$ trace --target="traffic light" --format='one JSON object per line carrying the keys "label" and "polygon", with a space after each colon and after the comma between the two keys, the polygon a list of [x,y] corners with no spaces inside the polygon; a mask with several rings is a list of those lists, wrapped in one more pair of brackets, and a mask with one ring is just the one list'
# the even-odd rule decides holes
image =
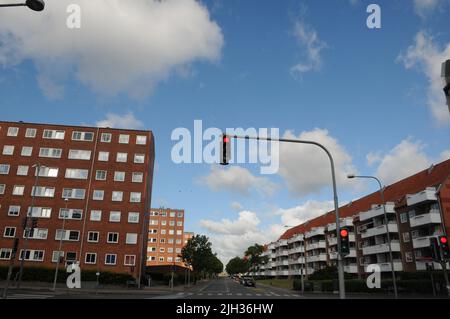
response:
{"label": "traffic light", "polygon": [[341,256],[345,256],[349,254],[350,252],[349,236],[349,232],[348,228],[344,227],[345,228],[341,228],[340,230]]}
{"label": "traffic light", "polygon": [[450,252],[448,242],[448,238],[445,236],[439,236],[438,238],[438,242],[440,247],[442,250],[442,261],[447,261],[449,258],[450,260]]}
{"label": "traffic light", "polygon": [[227,134],[222,134],[221,138],[220,155],[220,164],[223,165],[228,165],[231,158],[231,140],[230,136],[226,135]]}
{"label": "traffic light", "polygon": [[31,229],[33,229],[37,228],[38,219],[36,218],[32,218],[32,224]]}
{"label": "traffic light", "polygon": [[440,262],[441,260],[441,256],[439,247],[438,243],[438,239],[435,237],[430,237],[430,244],[431,256],[434,262]]}

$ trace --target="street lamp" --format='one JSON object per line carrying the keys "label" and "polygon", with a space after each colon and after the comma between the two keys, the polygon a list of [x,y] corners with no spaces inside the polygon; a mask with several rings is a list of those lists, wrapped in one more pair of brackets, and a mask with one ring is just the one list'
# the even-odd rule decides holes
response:
{"label": "street lamp", "polygon": [[396,300],[398,297],[398,293],[397,289],[396,278],[393,259],[391,243],[390,235],[388,225],[387,213],[386,212],[384,194],[384,189],[380,181],[377,177],[371,176],[358,176],[353,174],[349,174],[346,176],[350,179],[359,178],[373,179],[377,181],[379,186],[384,216],[384,220],[386,229],[387,237],[389,252],[391,268],[394,291],[394,293]]}
{"label": "street lamp", "polygon": [[34,11],[43,11],[45,6],[45,4],[43,0],[26,0],[26,2],[25,3],[7,4],[0,4],[0,7],[11,7],[26,6],[30,9]]}
{"label": "street lamp", "polygon": [[62,231],[61,233],[58,251],[58,257],[56,266],[54,279],[53,286],[53,291],[57,290],[56,289],[56,286],[58,274],[59,266],[61,257],[61,253],[63,237],[65,232],[65,224],[68,213],[68,203],[69,199],[67,197],[64,199],[65,203],[65,209],[63,217]]}
{"label": "street lamp", "polygon": [[[301,269],[300,267],[301,277],[301,288],[302,296],[304,293],[304,271],[306,268],[306,250],[304,248],[303,254],[304,263],[301,263],[300,261]],[[286,225],[283,227],[287,228],[291,228],[296,226],[292,226]],[[303,243],[304,243],[305,239],[304,234],[302,234],[303,236]],[[305,245],[303,244],[303,247],[305,248]]]}
{"label": "street lamp", "polygon": [[33,213],[37,187],[41,168],[45,168],[46,167],[42,165],[38,163],[34,165],[31,167],[35,168],[35,176],[36,174],[34,186],[32,192],[32,200],[30,209],[27,213],[26,217],[25,218],[24,226],[25,238],[23,250],[23,256],[21,256],[19,252],[19,258],[21,257],[20,263],[19,277],[18,279],[17,288],[20,288],[20,286],[22,279],[24,264],[24,262],[26,255],[28,240],[31,229],[32,228],[28,229],[28,217],[32,216]]}
{"label": "street lamp", "polygon": [[450,112],[450,59],[448,60],[442,64],[442,71],[441,75],[443,79],[445,87],[443,88],[444,92],[447,102],[448,107]]}

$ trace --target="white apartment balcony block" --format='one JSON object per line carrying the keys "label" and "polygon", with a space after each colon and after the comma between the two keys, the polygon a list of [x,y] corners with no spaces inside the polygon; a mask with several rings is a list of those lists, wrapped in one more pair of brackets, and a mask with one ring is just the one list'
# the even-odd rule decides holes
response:
{"label": "white apartment balcony block", "polygon": [[305,238],[309,238],[320,235],[324,235],[325,233],[325,228],[323,227],[316,227],[311,230],[307,232],[306,231]]}
{"label": "white apartment balcony block", "polygon": [[277,274],[277,276],[289,276],[289,270],[281,270],[276,272]]}
{"label": "white apartment balcony block", "polygon": [[[437,270],[442,270],[442,267],[440,263],[428,261],[416,261],[416,270],[419,271],[423,270],[427,270],[426,265],[429,264],[433,263],[434,269]],[[449,263],[447,263],[447,269],[449,269]]]}
{"label": "white apartment balcony block", "polygon": [[[343,257],[346,258],[355,258],[357,257],[356,253],[356,249],[354,248],[352,248],[347,256]],[[336,260],[337,258],[337,252],[330,252],[329,255],[330,260]]]}
{"label": "white apartment balcony block", "polygon": [[420,215],[416,215],[416,216],[410,219],[410,227],[417,227],[429,224],[440,224],[441,222],[441,218],[439,210],[435,209],[431,209],[428,213]]}
{"label": "white apartment balcony block", "polygon": [[289,260],[285,259],[287,260],[277,261],[276,260],[275,265],[278,266],[288,266],[289,264]]}
{"label": "white apartment balcony block", "polygon": [[407,204],[408,206],[412,206],[429,201],[437,201],[436,193],[436,189],[432,187],[430,187],[418,193],[406,196]]}
{"label": "white apartment balcony block", "polygon": [[416,249],[428,247],[430,246],[430,236],[424,236],[426,237],[422,237],[414,238],[412,242],[413,242],[413,248]]}
{"label": "white apartment balcony block", "polygon": [[[363,255],[369,255],[389,252],[389,243],[386,243],[382,244],[363,247]],[[397,241],[391,241],[391,250],[394,252],[400,252],[400,243]]]}
{"label": "white apartment balcony block", "polygon": [[[381,205],[375,205],[368,211],[359,213],[360,221],[363,221],[377,217],[377,216],[384,215],[383,206]],[[395,212],[395,208],[394,210],[395,205],[391,202],[387,202],[385,205],[386,210],[386,214],[394,214]]]}
{"label": "white apartment balcony block", "polygon": [[276,267],[276,263],[272,261],[273,262],[269,262],[268,267],[268,268],[272,268]]}
{"label": "white apartment balcony block", "polygon": [[304,238],[303,234],[298,234],[288,239],[288,244],[298,242],[303,242]]}
{"label": "white apartment balcony block", "polygon": [[287,250],[278,250],[276,253],[276,257],[287,256],[289,255],[289,251]]}
{"label": "white apartment balcony block", "polygon": [[307,259],[308,262],[317,262],[322,261],[326,262],[327,260],[327,255],[325,254],[320,254],[318,255],[312,256],[308,256]]}
{"label": "white apartment balcony block", "polygon": [[[381,263],[377,263],[378,267],[379,265],[380,267],[381,272],[388,272],[392,271],[391,264],[390,262],[385,262]],[[403,271],[403,266],[401,261],[396,261],[395,259],[393,263],[394,265],[394,271]],[[368,265],[365,265],[364,269],[366,273]]]}
{"label": "white apartment balcony block", "polygon": [[388,223],[388,226],[386,230],[386,225],[380,225],[376,227],[365,229],[367,230],[361,231],[361,237],[363,238],[367,238],[372,237],[383,234],[386,234],[388,229],[390,233],[398,233],[398,227],[396,223]]}
{"label": "white apartment balcony block", "polygon": [[352,264],[350,265],[344,266],[344,272],[349,273],[354,273],[352,274],[358,273],[358,266],[356,264]]}
{"label": "white apartment balcony block", "polygon": [[280,240],[276,243],[278,243],[278,247],[279,247],[287,246],[288,245],[288,241],[287,239],[284,239]]}
{"label": "white apartment balcony block", "polygon": [[326,243],[324,239],[323,241],[319,241],[312,244],[307,244],[306,249],[306,251],[310,251],[315,249],[326,248]]}
{"label": "white apartment balcony block", "polygon": [[300,246],[293,248],[289,250],[289,255],[295,254],[298,253],[304,253],[305,249],[304,250],[304,246]]}
{"label": "white apartment balcony block", "polygon": [[[348,218],[341,219],[340,222],[340,227],[352,227],[353,225],[353,218],[351,217],[346,217]],[[335,231],[336,229],[336,223],[331,223],[327,225],[327,230],[328,232]]]}
{"label": "white apartment balcony block", "polygon": [[276,253],[272,252],[269,254],[269,258],[272,259],[276,258]]}
{"label": "white apartment balcony block", "polygon": [[277,276],[277,271],[269,271],[267,275],[270,276]]}
{"label": "white apartment balcony block", "polygon": [[274,243],[272,243],[268,245],[268,250],[270,251],[275,249],[276,248]]}
{"label": "white apartment balcony block", "polygon": [[305,264],[303,263],[305,263],[305,259],[304,257],[300,257],[295,259],[290,259],[289,261],[289,265]]}

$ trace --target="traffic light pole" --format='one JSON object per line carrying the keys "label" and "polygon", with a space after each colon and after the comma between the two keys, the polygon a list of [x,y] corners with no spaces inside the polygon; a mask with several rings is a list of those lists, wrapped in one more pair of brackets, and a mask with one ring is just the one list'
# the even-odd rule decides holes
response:
{"label": "traffic light pole", "polygon": [[[447,266],[446,268],[447,259],[446,261],[445,259],[441,261],[441,265],[443,270],[446,287],[448,297],[450,298],[450,285],[447,270]],[[439,246],[440,254],[440,256],[444,256],[442,247]]]}
{"label": "traffic light pole", "polygon": [[341,253],[340,232],[340,222],[338,200],[336,182],[335,171],[335,167],[333,158],[331,154],[327,148],[321,144],[313,141],[302,140],[288,139],[283,138],[279,139],[270,138],[266,137],[259,137],[241,136],[236,135],[230,136],[236,139],[261,140],[276,142],[280,142],[301,144],[305,144],[314,145],[320,148],[325,151],[330,161],[331,167],[332,181],[334,202],[336,221],[337,242],[338,248],[338,271],[339,289],[339,293],[340,299],[345,299],[345,288],[344,275],[343,262]]}

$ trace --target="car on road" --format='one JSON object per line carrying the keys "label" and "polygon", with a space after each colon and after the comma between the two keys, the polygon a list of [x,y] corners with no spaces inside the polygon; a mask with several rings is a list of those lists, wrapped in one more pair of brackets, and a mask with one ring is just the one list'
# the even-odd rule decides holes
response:
{"label": "car on road", "polygon": [[255,280],[254,282],[253,278],[249,277],[242,277],[241,282],[242,285],[249,287],[255,287],[256,285]]}

